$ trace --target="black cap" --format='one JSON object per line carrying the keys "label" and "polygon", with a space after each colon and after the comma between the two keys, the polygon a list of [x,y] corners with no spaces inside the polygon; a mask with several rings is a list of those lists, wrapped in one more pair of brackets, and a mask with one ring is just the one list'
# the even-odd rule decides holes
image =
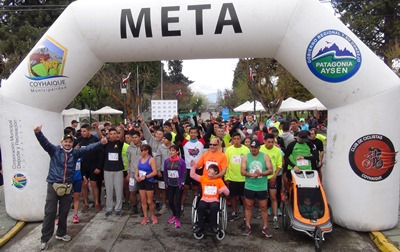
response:
{"label": "black cap", "polygon": [[172,134],[170,133],[165,133],[163,137],[170,141],[172,141]]}
{"label": "black cap", "polygon": [[171,123],[168,121],[166,121],[163,125],[165,126],[172,127]]}
{"label": "black cap", "polygon": [[250,146],[253,147],[260,147],[260,142],[257,140],[252,140]]}
{"label": "black cap", "polygon": [[78,123],[80,123],[76,120],[72,120],[71,123],[71,124]]}
{"label": "black cap", "polygon": [[310,134],[309,131],[305,130],[301,130],[298,134],[297,136],[300,138],[305,139],[307,139],[308,138]]}
{"label": "black cap", "polygon": [[139,128],[140,126],[140,124],[139,123],[135,123],[133,126],[136,128]]}
{"label": "black cap", "polygon": [[62,140],[71,139],[73,141],[74,141],[74,137],[72,135],[68,134],[66,135],[64,135],[62,139]]}

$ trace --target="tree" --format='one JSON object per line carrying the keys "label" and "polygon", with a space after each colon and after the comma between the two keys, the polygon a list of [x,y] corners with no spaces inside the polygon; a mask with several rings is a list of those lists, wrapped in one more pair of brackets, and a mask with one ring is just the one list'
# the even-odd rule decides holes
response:
{"label": "tree", "polygon": [[182,72],[183,67],[182,64],[182,60],[170,60],[172,61],[168,61],[168,65],[169,81],[171,83],[182,83],[188,85],[192,83],[194,82],[190,80],[189,81],[188,77],[184,76]]}
{"label": "tree", "polygon": [[[235,95],[242,95],[246,93],[247,98],[245,101],[253,101],[254,99],[260,101],[266,110],[268,114],[276,113],[280,106],[282,101],[290,96],[302,100],[307,100],[313,97],[306,88],[305,88],[281,65],[276,60],[263,58],[264,59],[240,59],[236,68],[233,84],[233,88]],[[237,90],[239,89],[244,83],[246,84],[247,92]],[[253,73],[252,78],[250,76],[250,67]],[[241,103],[245,102],[238,99]]]}
{"label": "tree", "polygon": [[0,45],[0,78],[7,79],[31,49],[37,42],[46,30],[49,28],[62,12],[73,0],[50,0],[46,1],[42,0],[0,0],[0,36],[1,40]]}
{"label": "tree", "polygon": [[[400,57],[400,5],[398,0],[375,0],[365,1],[347,0],[345,1],[337,0],[332,1],[332,6],[343,22],[348,25],[351,30],[372,50],[379,56],[383,58],[384,62],[390,67],[393,67],[394,61],[399,61]],[[400,75],[398,67],[396,70],[398,75]]]}

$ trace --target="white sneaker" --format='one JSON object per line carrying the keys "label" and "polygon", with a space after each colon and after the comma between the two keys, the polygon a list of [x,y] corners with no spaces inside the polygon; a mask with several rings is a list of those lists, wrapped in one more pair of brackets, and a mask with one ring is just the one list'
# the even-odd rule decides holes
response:
{"label": "white sneaker", "polygon": [[71,236],[67,235],[61,236],[56,235],[56,239],[58,240],[62,240],[67,242],[71,240]]}
{"label": "white sneaker", "polygon": [[41,250],[47,250],[48,246],[49,245],[45,242],[41,242],[40,249]]}

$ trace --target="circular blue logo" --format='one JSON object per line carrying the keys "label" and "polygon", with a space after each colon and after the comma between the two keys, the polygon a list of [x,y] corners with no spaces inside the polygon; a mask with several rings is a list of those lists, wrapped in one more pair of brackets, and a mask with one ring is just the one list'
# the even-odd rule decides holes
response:
{"label": "circular blue logo", "polygon": [[314,37],[308,45],[306,55],[306,61],[309,68],[315,76],[324,81],[335,83],[344,81],[355,75],[361,66],[362,59],[360,50],[352,39],[342,32],[332,29],[323,31]]}
{"label": "circular blue logo", "polygon": [[20,173],[18,173],[14,175],[12,179],[13,185],[15,187],[19,189],[24,189],[26,187],[27,183],[27,178],[24,174]]}

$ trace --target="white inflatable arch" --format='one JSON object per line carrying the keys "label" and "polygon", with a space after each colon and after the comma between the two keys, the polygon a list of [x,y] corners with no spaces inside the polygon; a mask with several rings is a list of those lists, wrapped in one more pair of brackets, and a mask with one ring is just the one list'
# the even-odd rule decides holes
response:
{"label": "white inflatable arch", "polygon": [[149,0],[144,1],[118,0],[112,1],[82,0],[72,3],[46,33],[0,89],[1,114],[0,118],[3,128],[0,133],[4,172],[6,208],[9,215],[16,219],[27,221],[43,220],[49,158],[35,139],[32,127],[37,124],[42,124],[45,135],[54,143],[59,143],[62,133],[61,112],[80,91],[105,62],[149,61],[175,59],[207,59],[211,58],[274,57],[329,109],[328,143],[326,157],[325,187],[335,222],[350,229],[364,231],[389,229],[397,225],[399,198],[399,182],[398,167],[395,163],[395,153],[400,142],[399,134],[396,125],[400,125],[400,119],[396,115],[400,106],[400,79],[344,25],[316,0],[255,0],[251,2],[236,0],[188,1],[176,0],[167,1]]}

